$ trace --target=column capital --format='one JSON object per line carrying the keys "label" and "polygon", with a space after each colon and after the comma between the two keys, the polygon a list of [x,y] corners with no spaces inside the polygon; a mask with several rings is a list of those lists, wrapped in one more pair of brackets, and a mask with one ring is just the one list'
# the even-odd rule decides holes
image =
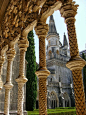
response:
{"label": "column capital", "polygon": [[14,48],[10,48],[6,53],[7,57],[7,61],[8,60],[12,61],[15,56],[16,53]]}
{"label": "column capital", "polygon": [[40,39],[40,37],[44,37],[45,38],[49,29],[49,28],[48,24],[47,24],[44,22],[39,21],[36,26],[35,29],[36,33]]}
{"label": "column capital", "polygon": [[48,77],[50,73],[49,70],[38,70],[40,71],[36,71],[35,73],[38,77],[39,78],[47,78]]}
{"label": "column capital", "polygon": [[74,19],[75,21],[75,18],[74,18],[77,13],[77,10],[79,5],[75,5],[75,2],[73,2],[70,0],[68,0],[70,1],[65,3],[65,1],[60,9],[61,16],[65,18],[65,22],[69,19]]}
{"label": "column capital", "polygon": [[27,51],[27,47],[29,46],[29,42],[27,38],[25,37],[21,37],[19,41],[18,42],[19,50],[22,50]]}
{"label": "column capital", "polygon": [[71,71],[77,69],[81,69],[82,70],[86,63],[85,60],[83,60],[80,56],[76,56],[75,58],[70,59],[69,63],[68,61],[66,65]]}

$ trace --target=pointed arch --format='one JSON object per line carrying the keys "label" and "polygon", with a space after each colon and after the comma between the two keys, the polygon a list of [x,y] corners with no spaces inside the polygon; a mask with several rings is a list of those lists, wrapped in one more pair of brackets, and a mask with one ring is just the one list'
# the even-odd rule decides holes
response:
{"label": "pointed arch", "polygon": [[54,108],[59,107],[59,100],[57,95],[55,91],[51,91],[50,94],[51,106],[51,108]]}

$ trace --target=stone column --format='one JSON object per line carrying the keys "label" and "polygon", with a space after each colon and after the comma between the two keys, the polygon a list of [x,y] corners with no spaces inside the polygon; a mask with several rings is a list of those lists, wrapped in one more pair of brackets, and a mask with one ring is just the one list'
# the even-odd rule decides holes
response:
{"label": "stone column", "polygon": [[1,78],[3,64],[4,63],[5,57],[4,56],[0,56],[0,91],[2,89],[3,85],[2,76]]}
{"label": "stone column", "polygon": [[27,77],[26,79],[24,75],[25,69],[25,53],[27,50],[28,45],[29,43],[27,39],[28,38],[25,38],[21,37],[18,43],[20,52],[20,58],[19,71],[19,75],[17,79],[16,80],[17,84],[18,82],[18,109],[17,114],[19,115],[23,115],[23,106],[24,92],[24,85],[27,81]]}
{"label": "stone column", "polygon": [[9,111],[10,97],[10,91],[13,86],[12,82],[11,84],[12,70],[12,65],[13,59],[15,55],[15,51],[14,48],[11,48],[6,52],[7,56],[7,72],[6,83],[4,84],[5,90],[5,96],[4,109],[4,115],[9,115]]}
{"label": "stone column", "polygon": [[39,39],[39,69],[40,70],[36,71],[36,75],[38,76],[39,80],[39,115],[47,115],[47,92],[46,79],[48,75],[49,77],[50,72],[47,70],[46,65],[46,57],[45,44],[45,40],[48,30],[48,25],[44,22],[42,22],[38,21],[37,26],[35,28],[36,34],[38,35]]}
{"label": "stone column", "polygon": [[81,71],[85,65],[85,61],[79,57],[79,53],[78,48],[77,40],[75,28],[75,16],[77,13],[77,9],[78,5],[75,5],[75,2],[71,2],[72,0],[69,2],[68,2],[69,0],[66,2],[68,3],[64,3],[60,10],[62,17],[66,18],[65,19],[65,21],[67,25],[68,35],[69,39],[70,51],[71,58],[67,64],[66,65],[72,72],[73,77],[74,91],[75,97],[76,113],[78,115],[85,115],[85,99],[83,86],[82,73]]}

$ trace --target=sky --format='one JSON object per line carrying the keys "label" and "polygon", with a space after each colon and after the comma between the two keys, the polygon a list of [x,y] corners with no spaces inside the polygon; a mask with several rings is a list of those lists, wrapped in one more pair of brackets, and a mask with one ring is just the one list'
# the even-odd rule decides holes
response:
{"label": "sky", "polygon": [[[74,0],[76,3],[77,4],[79,5],[77,12],[77,15],[75,16],[76,20],[75,24],[77,39],[79,51],[81,51],[86,50],[86,0]],[[53,15],[57,31],[57,33],[59,33],[61,43],[63,43],[63,37],[65,31],[65,33],[68,41],[68,39],[67,29],[63,16],[62,18],[59,11],[55,11]],[[35,35],[35,30],[34,32],[34,38],[35,44],[35,48],[36,62],[39,63],[39,40],[36,34]],[[49,23],[49,17],[46,22],[48,25]],[[47,46],[47,42],[46,40],[46,44]]]}

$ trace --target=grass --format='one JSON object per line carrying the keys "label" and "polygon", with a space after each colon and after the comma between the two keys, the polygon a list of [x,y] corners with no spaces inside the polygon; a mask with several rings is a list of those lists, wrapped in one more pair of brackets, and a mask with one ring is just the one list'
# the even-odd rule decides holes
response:
{"label": "grass", "polygon": [[[75,115],[76,109],[71,107],[72,108],[68,107],[70,108],[66,107],[68,108],[61,108],[51,109],[47,109],[47,111],[48,115]],[[39,109],[35,109],[34,111],[28,111],[28,115],[39,115]]]}

